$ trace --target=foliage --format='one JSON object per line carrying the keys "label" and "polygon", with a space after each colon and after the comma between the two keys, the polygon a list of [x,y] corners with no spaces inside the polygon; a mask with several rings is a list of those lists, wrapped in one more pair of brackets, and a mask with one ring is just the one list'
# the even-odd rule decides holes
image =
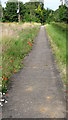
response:
{"label": "foliage", "polygon": [[68,18],[67,7],[64,5],[59,6],[59,10],[58,8],[54,13],[54,21],[57,22],[64,22],[62,21],[67,22]]}
{"label": "foliage", "polygon": [[21,2],[19,2],[20,12],[20,17],[21,21],[24,21],[24,14],[26,13],[25,9],[25,5]]}
{"label": "foliage", "polygon": [[58,66],[62,74],[63,79],[66,80],[66,24],[62,23],[61,24],[59,23],[54,23],[53,21],[53,23],[46,25],[46,29],[48,34],[49,34],[50,38],[51,46],[53,50],[53,52],[55,55],[56,59],[58,63]]}
{"label": "foliage", "polygon": [[25,3],[25,8],[24,21],[31,22],[31,21],[35,21],[36,22],[35,10],[36,8],[35,4],[34,4],[30,2],[29,3]]}
{"label": "foliage", "polygon": [[41,4],[38,2],[28,2],[30,3],[25,3],[25,7],[26,9],[25,12],[26,10],[24,17],[26,22],[27,21],[32,22],[30,21],[37,22],[42,22],[43,10],[43,4]]}
{"label": "foliage", "polygon": [[[19,2],[20,13],[20,17],[21,21],[26,22],[32,22],[30,21],[37,22],[41,22],[41,23],[45,21],[44,18],[44,13],[43,15],[44,12],[43,7],[43,3],[40,4],[39,2],[29,2],[24,4],[21,2]],[[4,22],[8,21],[6,22],[11,22],[15,21],[16,23],[18,20],[18,16],[17,12],[18,8],[18,2],[9,2],[9,0],[6,4],[6,6],[7,7],[3,8],[3,16],[2,21]]]}
{"label": "foliage", "polygon": [[47,8],[46,13],[46,22],[48,23],[52,21],[53,19],[53,15],[54,11],[50,9]]}
{"label": "foliage", "polygon": [[[9,24],[5,24],[5,27],[3,23],[2,25],[3,25],[3,46],[2,61],[3,64],[2,65],[3,68],[2,73],[3,77],[2,75],[3,80],[2,83],[2,89],[4,93],[6,89],[4,88],[6,88],[9,81],[9,79],[11,75],[16,73],[21,67],[23,67],[22,59],[23,61],[23,59],[28,53],[32,48],[33,40],[36,36],[39,30],[40,26],[41,25],[35,24],[24,24],[26,25],[22,24],[18,24],[10,23]],[[5,30],[6,28],[8,32],[9,30],[9,35],[7,36],[8,35],[4,32]]]}
{"label": "foliage", "polygon": [[0,2],[0,22],[2,19],[2,15],[3,17],[2,10],[2,6]]}
{"label": "foliage", "polygon": [[49,23],[53,21],[58,22],[67,22],[68,20],[68,15],[67,10],[68,10],[66,6],[65,5],[61,5],[61,7],[60,5],[58,9],[54,11],[49,9],[46,10],[46,22]]}
{"label": "foliage", "polygon": [[17,14],[18,6],[18,0],[14,0],[17,2],[9,2],[9,0],[8,1],[6,4],[6,6],[7,7],[3,8],[3,16],[2,21],[4,22],[8,21],[6,22],[14,22],[12,21],[18,22],[18,13],[19,15],[20,13],[20,20],[23,22],[33,22],[31,21],[36,22],[45,23],[45,22],[49,23],[53,21],[58,22],[67,22],[68,19],[67,8],[65,5],[58,6],[60,7],[55,11],[52,10],[47,8],[47,9],[44,8],[44,4],[41,2],[30,2],[33,0],[29,0],[31,1],[24,4],[21,2],[19,2],[19,6],[20,10],[19,13],[18,12]]}
{"label": "foliage", "polygon": [[17,7],[17,2],[7,2],[6,6],[7,7],[3,8],[3,22],[7,21],[8,22],[13,22],[13,21],[17,22],[18,20],[17,10],[18,6]]}

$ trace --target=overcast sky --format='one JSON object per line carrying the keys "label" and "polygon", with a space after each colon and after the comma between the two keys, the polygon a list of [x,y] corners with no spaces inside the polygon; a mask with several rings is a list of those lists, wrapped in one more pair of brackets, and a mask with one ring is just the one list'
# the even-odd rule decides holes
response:
{"label": "overcast sky", "polygon": [[[44,2],[45,8],[49,8],[55,10],[57,9],[60,4],[60,0],[44,0]],[[1,0],[2,6],[5,7],[5,2],[9,1],[7,0]],[[20,0],[24,2],[23,3],[30,1],[28,0]]]}

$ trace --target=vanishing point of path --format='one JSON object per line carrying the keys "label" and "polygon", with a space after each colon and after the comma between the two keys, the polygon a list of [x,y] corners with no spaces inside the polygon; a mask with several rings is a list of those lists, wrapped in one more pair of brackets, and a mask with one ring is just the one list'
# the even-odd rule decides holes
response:
{"label": "vanishing point of path", "polygon": [[36,39],[35,40],[35,44],[34,42],[33,48],[29,55],[24,60],[24,68],[19,71],[21,72],[19,72],[12,77],[11,80],[10,90],[8,92],[8,103],[3,105],[3,118],[64,118],[65,116],[65,110],[66,112],[64,96],[63,87],[59,73],[56,68],[55,62],[51,51],[46,33],[45,28],[44,26],[41,26],[40,31]]}

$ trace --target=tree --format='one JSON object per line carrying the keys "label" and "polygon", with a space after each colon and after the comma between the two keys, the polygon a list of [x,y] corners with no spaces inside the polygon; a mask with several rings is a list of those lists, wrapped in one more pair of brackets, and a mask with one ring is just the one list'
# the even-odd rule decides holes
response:
{"label": "tree", "polygon": [[66,5],[61,5],[61,7],[60,5],[58,9],[54,11],[49,9],[46,10],[46,15],[45,13],[46,17],[46,22],[48,22],[48,23],[53,21],[58,22],[67,22],[68,20],[68,11],[67,13],[68,7],[67,9]]}
{"label": "tree", "polygon": [[46,16],[45,20],[48,24],[50,22],[53,21],[53,17],[54,11],[48,8],[47,9],[45,12],[45,18]]}
{"label": "tree", "polygon": [[61,7],[60,5],[59,12],[59,18],[61,22],[64,21],[66,22],[68,18],[67,9],[68,8],[64,5],[62,5]]}
{"label": "tree", "polygon": [[19,8],[20,20],[23,21],[24,21],[24,15],[26,11],[25,9],[25,5],[21,2],[19,2]]}
{"label": "tree", "polygon": [[[18,3],[18,0],[14,0],[16,1],[14,3],[13,0],[12,1],[11,3],[10,0],[8,0],[7,4],[6,2],[6,6],[7,7],[3,8],[3,20],[2,18],[3,22],[7,21],[8,22],[14,22],[12,21],[18,22],[18,16],[20,13],[20,17],[21,21],[26,22],[31,22],[31,21],[35,22],[39,22],[43,23],[45,20],[44,21],[45,16],[44,18],[45,12],[44,14],[45,9],[44,11],[44,6],[43,2],[40,1],[42,0],[38,0],[41,2],[28,2],[24,4],[21,2],[19,2],[19,4]],[[19,11],[18,9],[18,5],[19,5]],[[17,13],[17,9],[18,11],[18,15]]]}
{"label": "tree", "polygon": [[57,22],[67,22],[68,20],[68,16],[67,7],[64,5],[59,6],[59,10],[58,8],[54,13],[54,21]]}
{"label": "tree", "polygon": [[17,12],[18,6],[17,1],[15,2],[9,2],[9,0],[6,4],[6,6],[7,7],[3,8],[3,21],[11,22],[15,21],[16,23],[18,20],[18,16]]}
{"label": "tree", "polygon": [[24,15],[24,19],[29,22],[33,21],[34,22],[38,22],[38,19],[36,15],[36,10],[38,7],[39,3],[37,2],[27,2],[29,3],[25,3],[25,11],[26,11]]}
{"label": "tree", "polygon": [[0,1],[0,21],[2,21],[2,17],[3,15],[2,10],[2,6]]}

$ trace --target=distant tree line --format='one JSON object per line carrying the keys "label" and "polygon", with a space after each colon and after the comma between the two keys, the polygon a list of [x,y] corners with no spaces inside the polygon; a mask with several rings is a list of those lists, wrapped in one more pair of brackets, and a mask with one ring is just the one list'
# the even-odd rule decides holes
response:
{"label": "distant tree line", "polygon": [[47,21],[49,22],[52,21],[59,22],[63,22],[67,23],[68,21],[68,8],[64,5],[63,5],[59,6],[59,8],[55,11],[53,11],[49,13]]}
{"label": "distant tree line", "polygon": [[[31,1],[24,4],[21,2],[19,2],[19,6],[18,5],[18,1],[16,0],[14,1],[16,2],[9,2],[9,0],[8,1],[6,4],[6,6],[7,7],[3,8],[0,3],[0,11],[3,11],[3,15],[1,15],[0,16],[2,16],[2,22],[18,22],[18,16],[20,13],[20,18],[21,22],[35,22],[46,23],[46,22],[48,23],[53,21],[58,22],[67,22],[68,20],[68,12],[67,14],[68,8],[64,5],[59,6],[59,8],[55,11],[52,10],[47,8],[47,9],[44,8],[44,4],[41,2],[31,2]],[[18,10],[18,6],[19,8],[19,12]]]}

